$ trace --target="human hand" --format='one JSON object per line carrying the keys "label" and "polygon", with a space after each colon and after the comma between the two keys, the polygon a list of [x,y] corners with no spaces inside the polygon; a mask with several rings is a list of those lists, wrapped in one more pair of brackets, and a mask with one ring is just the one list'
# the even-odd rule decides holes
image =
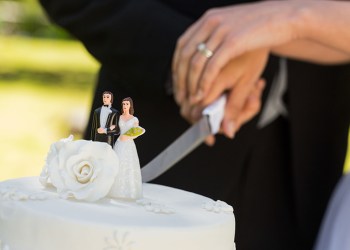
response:
{"label": "human hand", "polygon": [[[228,97],[225,109],[225,113],[221,129],[221,133],[225,134],[228,138],[233,138],[234,134],[238,131],[241,125],[257,114],[260,109],[261,103],[260,99],[252,101],[255,95],[260,98],[263,89],[259,84],[260,75],[264,68],[267,61],[268,55],[267,50],[260,49],[245,54],[231,60],[221,71],[218,76],[211,85],[207,96],[200,102],[196,104],[191,104],[189,100],[185,99],[181,104],[181,115],[192,124],[199,119],[200,119],[203,109],[218,98],[221,95],[226,92]],[[206,140],[208,145],[212,145],[214,141],[212,136]]]}
{"label": "human hand", "polygon": [[102,128],[98,128],[97,131],[99,134],[104,134],[105,132],[104,128],[100,127]]}
{"label": "human hand", "polygon": [[[209,10],[180,37],[177,43],[172,65],[175,99],[179,105],[186,99],[190,100],[190,103],[197,103],[207,96],[213,83],[224,66],[231,60],[247,52],[258,49],[264,48],[270,51],[271,47],[280,45],[298,38],[297,30],[295,27],[297,18],[302,1],[265,1],[260,3],[248,4]],[[211,58],[206,58],[202,53],[198,53],[197,45],[205,41],[207,48],[214,52]]]}
{"label": "human hand", "polygon": [[116,126],[115,125],[111,125],[113,126],[110,126],[110,130],[114,130]]}
{"label": "human hand", "polygon": [[[256,115],[258,114],[261,108],[261,98],[265,85],[265,79],[259,79],[253,85],[250,92],[245,100],[243,105],[234,123],[232,117],[232,112],[235,108],[234,106],[234,102],[230,102],[235,94],[234,90],[231,90],[226,93],[228,100],[226,103],[223,121],[221,124],[219,133],[224,134],[228,137],[232,139],[237,131],[239,130],[242,125],[252,119]],[[215,144],[215,135],[211,135],[206,138],[205,142],[209,147]],[[185,117],[189,122],[194,123],[193,116]],[[200,115],[205,107],[199,107]]]}
{"label": "human hand", "polygon": [[126,141],[132,138],[126,135],[121,135],[119,138],[120,141]]}
{"label": "human hand", "polygon": [[[232,120],[232,112],[235,108],[232,102],[230,101],[234,95],[234,91],[229,91],[227,94],[228,100],[226,104],[224,116],[220,129],[219,133],[223,134],[232,139],[237,131],[239,130],[241,126],[250,120],[256,115],[258,114],[261,108],[261,98],[265,85],[265,79],[259,79],[253,86],[240,111],[235,121]],[[215,137],[212,135],[207,137],[205,141],[208,146],[214,145],[215,141]]]}
{"label": "human hand", "polygon": [[259,80],[261,73],[265,67],[268,57],[268,51],[261,49],[246,53],[230,61],[219,73],[217,78],[211,84],[207,95],[203,97],[202,101],[198,103],[192,104],[191,100],[185,99],[181,104],[181,113],[184,118],[191,122],[198,120],[200,118],[202,109],[207,106],[217,99],[225,92],[229,91],[229,97],[227,105],[229,108],[230,117],[226,117],[235,122],[241,110],[257,81]]}

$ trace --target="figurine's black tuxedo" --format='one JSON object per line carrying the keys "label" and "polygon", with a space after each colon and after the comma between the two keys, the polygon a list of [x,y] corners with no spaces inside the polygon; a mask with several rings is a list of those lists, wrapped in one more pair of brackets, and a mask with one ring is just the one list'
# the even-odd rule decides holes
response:
{"label": "figurine's black tuxedo", "polygon": [[[349,122],[349,97],[350,90],[349,77],[349,66],[330,67],[318,66],[293,61],[288,63],[289,87],[285,98],[289,117],[280,117],[262,129],[257,129],[255,119],[243,127],[233,141],[219,136],[213,149],[202,145],[154,182],[195,192],[217,199],[223,200],[233,205],[236,218],[236,238],[237,248],[241,250],[264,250],[311,249],[314,240],[329,197],[334,186],[341,175],[346,147]],[[102,67],[100,73],[93,106],[98,106],[103,92],[108,89],[121,98],[129,96],[133,98],[136,112],[147,132],[140,139],[136,140],[141,167],[158,154],[185,130],[189,126],[182,118],[172,96],[165,93],[171,88],[169,81],[171,61],[177,38],[208,8],[249,1],[224,0],[41,0],[49,15],[55,22],[69,30],[72,34],[83,42],[86,47],[101,63]],[[267,83],[264,100],[276,71],[276,59],[271,57],[264,74]],[[116,103],[122,103],[117,98]]]}
{"label": "figurine's black tuxedo", "polygon": [[[117,136],[118,136],[120,132],[118,124],[119,118],[119,113],[117,109],[111,108],[111,112],[108,116],[106,123],[101,126],[100,121],[100,116],[102,107],[99,107],[94,111],[91,128],[91,140],[96,141],[105,142],[114,147],[114,144]],[[96,129],[101,128],[99,127],[106,128],[107,132],[107,134],[99,134]],[[116,127],[112,130],[109,128],[113,125]]]}

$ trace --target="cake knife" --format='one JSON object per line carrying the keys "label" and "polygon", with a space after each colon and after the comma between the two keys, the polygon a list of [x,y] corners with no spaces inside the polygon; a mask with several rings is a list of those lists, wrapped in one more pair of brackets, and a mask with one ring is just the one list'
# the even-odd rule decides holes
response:
{"label": "cake knife", "polygon": [[216,134],[219,130],[224,114],[224,109],[226,102],[226,97],[224,95],[203,110],[201,119],[190,127],[164,150],[141,169],[142,181],[147,182],[151,181],[165,172],[175,164],[201,144],[207,136]]}

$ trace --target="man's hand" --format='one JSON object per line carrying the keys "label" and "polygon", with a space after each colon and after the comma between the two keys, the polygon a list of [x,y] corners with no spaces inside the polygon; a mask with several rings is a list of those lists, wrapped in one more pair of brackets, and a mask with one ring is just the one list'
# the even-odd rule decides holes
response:
{"label": "man's hand", "polygon": [[[268,56],[268,50],[259,49],[242,55],[230,61],[221,71],[218,76],[208,88],[207,94],[203,97],[202,101],[196,103],[186,98],[181,104],[181,115],[192,124],[200,118],[202,110],[211,103],[217,99],[224,93],[229,97],[226,106],[224,120],[222,128],[222,132],[229,138],[233,138],[234,133],[239,129],[241,125],[247,121],[247,117],[252,118],[260,109],[260,100],[255,100],[254,97],[260,97],[264,84],[259,79],[262,72],[266,64]],[[255,102],[252,103],[252,97]]]}
{"label": "man's hand", "polygon": [[100,134],[105,134],[105,129],[101,127],[97,129],[97,132]]}
{"label": "man's hand", "polygon": [[[258,3],[239,5],[213,9],[208,11],[196,22],[179,38],[174,54],[172,68],[174,79],[174,87],[175,99],[180,106],[186,98],[196,102],[201,101],[208,93],[210,87],[223,69],[231,60],[254,50],[265,49],[270,52],[271,48],[288,42],[295,39],[299,38],[300,35],[294,27],[299,13],[298,11],[302,1],[264,1]],[[214,53],[209,59],[196,48],[200,43],[205,43],[206,47]]]}

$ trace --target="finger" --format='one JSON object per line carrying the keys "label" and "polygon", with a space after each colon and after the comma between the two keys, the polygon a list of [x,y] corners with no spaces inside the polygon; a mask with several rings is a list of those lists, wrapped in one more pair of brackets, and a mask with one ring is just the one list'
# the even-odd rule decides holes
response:
{"label": "finger", "polygon": [[179,99],[179,92],[181,92],[182,86],[179,86],[177,78],[177,71],[179,64],[179,57],[180,53],[187,42],[191,37],[194,31],[197,29],[201,22],[201,20],[199,20],[191,25],[185,32],[185,33],[180,36],[177,41],[174,54],[173,57],[172,63],[172,67],[173,89],[175,99],[179,105],[180,103],[178,99]]}
{"label": "finger", "polygon": [[178,38],[172,62],[172,71],[175,72],[178,65],[178,61],[179,53],[182,49],[184,46],[192,36],[193,34],[198,28],[201,24],[202,20],[199,20],[194,23]]}
{"label": "finger", "polygon": [[201,100],[201,105],[205,107],[212,103],[216,100],[224,93],[229,89],[234,87],[237,84],[238,80],[238,76],[239,75],[232,72],[232,76],[231,74],[229,81],[226,76],[222,76],[220,73],[219,75],[210,88],[206,96],[205,95],[202,101]]}
{"label": "finger", "polygon": [[216,140],[215,141],[215,136],[213,135],[209,135],[207,138],[206,136],[205,143],[207,146],[213,146],[214,145]]}
{"label": "finger", "polygon": [[192,114],[192,110],[193,106],[190,105],[189,102],[185,101],[183,101],[181,106],[180,109],[180,113],[183,118],[187,121],[192,124],[197,120],[193,119]]}
{"label": "finger", "polygon": [[250,120],[259,113],[259,112],[261,108],[261,98],[263,91],[265,87],[265,81],[264,79],[260,79],[257,83],[255,88],[252,92],[250,96],[249,96],[245,105],[237,120],[236,125],[236,131],[238,131],[242,125]]}
{"label": "finger", "polygon": [[189,67],[189,62],[195,53],[197,53],[197,48],[198,44],[203,42],[207,40],[209,36],[218,24],[218,19],[209,18],[205,18],[196,25],[191,32],[191,36],[186,33],[183,39],[185,41],[181,41],[179,51],[176,60],[177,60],[174,71],[177,84],[176,85],[176,99],[179,104],[188,96],[188,84],[187,80],[188,74],[187,74]]}
{"label": "finger", "polygon": [[248,79],[248,77],[243,77],[240,79],[238,79],[238,83],[235,86],[230,92],[227,102],[226,107],[227,105],[227,109],[225,113],[226,117],[234,121],[236,120],[247,99],[251,92],[256,81],[255,79],[250,79],[250,75]]}
{"label": "finger", "polygon": [[223,126],[224,134],[228,137],[232,139],[235,133],[238,129],[237,122],[238,115],[246,101],[252,90],[252,86],[255,81],[249,82],[248,80],[242,79],[238,85],[228,93],[227,100],[223,122]]}
{"label": "finger", "polygon": [[[202,17],[190,26],[178,40],[175,51],[173,59],[172,67],[172,71],[176,71],[179,61],[179,53],[186,44],[191,40],[193,40],[193,37],[196,32],[201,29],[207,29],[205,28],[216,27],[221,21],[221,19],[218,15],[214,16],[210,13],[214,11],[207,11]],[[201,40],[204,41],[206,40]]]}
{"label": "finger", "polygon": [[[199,51],[193,57],[191,61],[190,66],[188,73],[188,77],[189,91],[191,103],[196,103],[200,101],[203,97],[203,93],[199,88],[199,83],[200,77],[202,74],[206,63],[211,59],[206,57],[206,55]],[[225,26],[218,26],[213,32],[210,36],[205,43],[206,48],[215,54],[215,51],[222,41],[224,36],[228,33],[229,29]]]}
{"label": "finger", "polygon": [[229,138],[232,139],[234,138],[236,130],[234,121],[233,120],[225,119],[225,117],[222,123],[222,130],[224,135]]}
{"label": "finger", "polygon": [[192,109],[191,107],[191,119],[195,121],[198,121],[202,116],[202,114],[204,107],[200,105],[191,105]]}
{"label": "finger", "polygon": [[[217,48],[212,58],[208,61],[203,70],[203,74],[202,75],[199,83],[199,87],[198,87],[204,96],[208,95],[212,83],[219,73],[225,66],[230,60],[236,59],[240,56],[246,51],[244,45],[246,42],[246,37],[242,36],[235,39],[232,38],[232,35],[226,37],[225,41],[222,42]],[[250,52],[253,50],[251,49],[248,51]]]}
{"label": "finger", "polygon": [[212,84],[217,77],[219,73],[228,62],[229,62],[230,58],[228,51],[225,52],[227,53],[223,53],[226,47],[229,49],[229,44],[225,41],[219,45],[216,50],[214,54],[207,63],[206,63],[201,75],[198,87],[198,91],[202,92],[203,96],[207,96],[210,88]]}

